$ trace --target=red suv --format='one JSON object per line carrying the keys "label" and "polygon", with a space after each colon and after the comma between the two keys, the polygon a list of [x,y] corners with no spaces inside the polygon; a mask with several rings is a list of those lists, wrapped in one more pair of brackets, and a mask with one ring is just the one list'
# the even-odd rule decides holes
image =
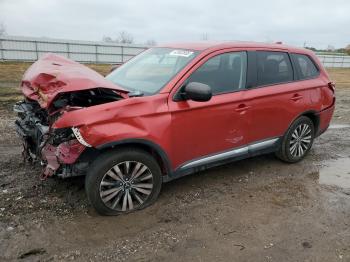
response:
{"label": "red suv", "polygon": [[176,44],[148,49],[109,74],[106,78],[80,64],[59,56],[48,54],[32,65],[25,74],[21,86],[26,99],[13,106],[17,113],[16,128],[23,141],[26,159],[33,162],[39,161],[43,166],[43,176],[68,177],[86,175],[85,187],[88,198],[99,214],[112,215],[143,208],[153,203],[159,195],[162,183],[221,164],[261,154],[274,152],[278,158],[291,163],[301,160],[309,151],[315,138],[328,128],[333,112],[335,101],[334,86],[318,59],[311,51],[277,44],[270,44],[237,42],[212,44]]}

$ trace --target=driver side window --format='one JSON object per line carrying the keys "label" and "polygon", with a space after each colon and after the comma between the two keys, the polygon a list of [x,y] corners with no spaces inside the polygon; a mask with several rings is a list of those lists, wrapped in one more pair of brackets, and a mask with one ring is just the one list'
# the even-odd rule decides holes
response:
{"label": "driver side window", "polygon": [[211,87],[213,96],[214,95],[233,92],[245,88],[246,79],[247,57],[246,52],[232,52],[221,54],[211,58],[196,70],[188,79],[187,83],[193,82],[197,82],[205,84]]}

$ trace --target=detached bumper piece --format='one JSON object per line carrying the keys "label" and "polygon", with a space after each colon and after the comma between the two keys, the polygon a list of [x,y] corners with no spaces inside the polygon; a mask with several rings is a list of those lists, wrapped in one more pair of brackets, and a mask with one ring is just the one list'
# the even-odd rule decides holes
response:
{"label": "detached bumper piece", "polygon": [[[63,166],[67,165],[74,164],[77,160],[86,147],[80,143],[76,140],[71,140],[60,144],[56,147],[50,144],[45,145],[43,149],[42,148],[42,153],[43,163],[46,163],[43,173],[43,177],[48,177],[54,175],[59,168],[63,165]],[[69,175],[67,171],[62,171],[62,173],[58,173],[57,175],[62,177],[73,176],[73,174]]]}

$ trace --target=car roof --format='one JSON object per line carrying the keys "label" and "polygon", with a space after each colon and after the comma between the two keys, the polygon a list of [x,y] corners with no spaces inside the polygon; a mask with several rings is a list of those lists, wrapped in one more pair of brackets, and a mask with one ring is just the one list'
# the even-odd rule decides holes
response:
{"label": "car roof", "polygon": [[299,48],[286,45],[277,43],[250,42],[237,41],[235,42],[218,42],[204,41],[202,42],[181,42],[169,43],[158,46],[161,47],[167,47],[172,48],[187,49],[199,51],[203,51],[209,49],[213,50],[217,50],[229,48],[260,48],[285,50],[304,53],[309,53],[309,50],[303,48]]}

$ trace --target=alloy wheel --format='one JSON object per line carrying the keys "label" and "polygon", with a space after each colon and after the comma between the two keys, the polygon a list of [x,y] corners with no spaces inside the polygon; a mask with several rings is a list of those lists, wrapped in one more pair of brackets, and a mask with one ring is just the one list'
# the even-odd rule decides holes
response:
{"label": "alloy wheel", "polygon": [[310,126],[305,123],[301,123],[303,124],[298,125],[293,132],[290,141],[290,147],[289,145],[290,154],[294,157],[299,158],[303,156],[308,150],[310,147],[312,140],[312,133],[311,135],[312,130]]}
{"label": "alloy wheel", "polygon": [[99,188],[100,197],[103,202],[108,208],[118,211],[127,212],[138,208],[150,197],[153,187],[153,174],[147,166],[137,161],[126,161],[114,165],[103,177],[100,183],[100,190]]}

